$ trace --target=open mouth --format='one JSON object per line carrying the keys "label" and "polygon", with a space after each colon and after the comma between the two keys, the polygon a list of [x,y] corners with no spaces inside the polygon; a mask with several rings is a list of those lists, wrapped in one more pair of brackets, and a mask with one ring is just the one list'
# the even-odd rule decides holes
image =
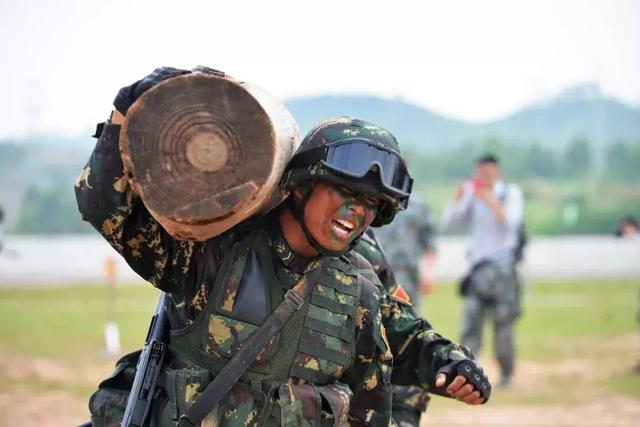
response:
{"label": "open mouth", "polygon": [[348,220],[342,219],[335,219],[331,221],[331,228],[338,236],[343,237],[348,237],[355,229],[357,225],[353,222]]}

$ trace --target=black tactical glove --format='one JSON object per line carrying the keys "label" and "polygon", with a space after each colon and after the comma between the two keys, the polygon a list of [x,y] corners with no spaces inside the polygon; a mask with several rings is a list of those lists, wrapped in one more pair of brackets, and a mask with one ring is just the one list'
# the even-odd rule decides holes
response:
{"label": "black tactical glove", "polygon": [[457,376],[461,376],[466,379],[468,384],[470,384],[480,393],[480,397],[485,399],[483,403],[488,402],[491,392],[491,385],[488,378],[485,374],[482,368],[478,366],[474,360],[463,356],[460,352],[451,352],[449,358],[450,362],[436,372],[436,378],[438,374],[445,374],[446,378],[445,384],[440,387],[431,386],[429,391],[443,396],[450,397],[446,390],[451,383]]}
{"label": "black tactical glove", "polygon": [[214,69],[203,66],[196,66],[191,71],[173,68],[174,67],[161,67],[156,69],[150,74],[133,84],[120,89],[113,103],[115,107],[121,114],[126,115],[128,109],[143,93],[164,80],[193,72],[199,72],[211,74],[224,77],[225,73]]}
{"label": "black tactical glove", "polygon": [[121,114],[126,115],[128,109],[142,94],[157,84],[167,79],[189,73],[190,71],[178,69],[170,67],[161,67],[154,70],[153,72],[142,79],[130,85],[120,89],[113,103],[115,107]]}

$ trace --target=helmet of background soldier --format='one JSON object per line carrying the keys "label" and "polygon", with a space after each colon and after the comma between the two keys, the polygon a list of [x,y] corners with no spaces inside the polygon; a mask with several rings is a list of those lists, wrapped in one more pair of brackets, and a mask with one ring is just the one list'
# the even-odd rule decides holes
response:
{"label": "helmet of background soldier", "polygon": [[349,117],[340,117],[322,122],[308,133],[289,163],[283,176],[282,185],[286,190],[307,185],[316,180],[322,180],[342,185],[365,194],[380,198],[382,202],[377,214],[371,225],[377,227],[390,223],[398,211],[406,207],[411,192],[412,182],[406,163],[401,156],[398,142],[390,132],[372,123]]}

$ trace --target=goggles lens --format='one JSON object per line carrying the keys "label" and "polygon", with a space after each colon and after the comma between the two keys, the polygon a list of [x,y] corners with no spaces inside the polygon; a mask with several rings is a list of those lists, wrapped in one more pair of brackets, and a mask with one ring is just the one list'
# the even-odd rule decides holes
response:
{"label": "goggles lens", "polygon": [[365,176],[374,166],[378,167],[381,180],[385,188],[401,196],[406,196],[410,194],[412,181],[404,161],[399,155],[391,151],[378,147],[371,141],[354,138],[353,139],[343,140],[333,144],[327,145],[325,159],[322,163],[329,168],[346,175],[357,178]]}

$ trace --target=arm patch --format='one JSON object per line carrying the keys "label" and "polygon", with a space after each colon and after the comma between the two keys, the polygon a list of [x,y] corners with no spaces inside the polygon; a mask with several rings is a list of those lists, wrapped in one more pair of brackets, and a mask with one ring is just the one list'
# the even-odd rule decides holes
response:
{"label": "arm patch", "polygon": [[391,295],[396,298],[408,304],[411,304],[411,300],[409,296],[400,284],[397,284],[397,285],[395,289],[392,293]]}

